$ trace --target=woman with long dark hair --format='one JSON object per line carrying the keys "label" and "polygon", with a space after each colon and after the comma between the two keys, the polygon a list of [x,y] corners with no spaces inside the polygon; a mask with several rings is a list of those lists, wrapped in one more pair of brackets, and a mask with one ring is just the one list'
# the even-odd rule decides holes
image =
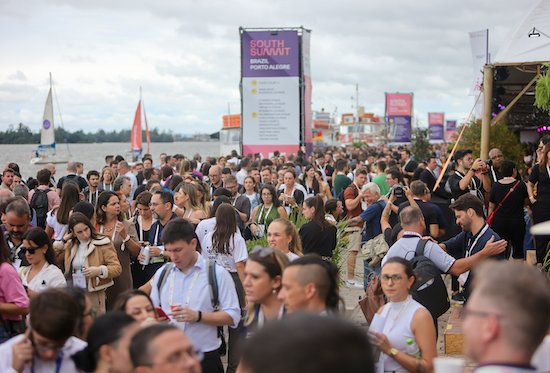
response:
{"label": "woman with long dark hair", "polygon": [[[136,230],[139,243],[142,249],[143,248],[150,244],[149,237],[149,233],[152,225],[156,220],[149,205],[151,200],[152,195],[149,191],[144,191],[137,196],[136,201],[136,214],[132,219]],[[152,276],[154,273],[149,272],[154,269],[148,265],[142,265],[135,257],[131,264],[131,270],[133,281],[133,287],[138,288],[145,284]],[[158,259],[154,257],[153,261],[165,262],[163,258],[159,257]]]}
{"label": "woman with long dark hair", "polygon": [[23,285],[27,287],[27,292],[30,298],[34,297],[37,293],[48,288],[55,287],[66,287],[66,280],[62,272],[55,264],[55,258],[51,241],[45,231],[41,228],[32,228],[24,233],[23,238],[23,245],[22,250],[30,266],[21,267],[19,271],[19,275],[22,281]]}
{"label": "woman with long dark hair", "polygon": [[[537,151],[537,155],[541,155],[540,163],[533,166],[527,187],[533,215],[533,223],[536,224],[550,220],[550,143],[545,145],[541,141],[539,145],[540,150]],[[548,248],[548,244],[550,240],[550,236],[537,236],[535,240],[536,246],[537,263],[543,263]]]}
{"label": "woman with long dark hair", "polygon": [[65,277],[72,285],[85,289],[96,311],[100,314],[105,313],[106,309],[105,301],[107,288],[111,287],[114,283],[113,279],[121,274],[122,268],[111,240],[103,234],[99,234],[86,216],[78,212],[72,214],[69,219],[68,229],[70,237],[63,250],[57,255],[62,255],[62,260],[58,257],[58,261],[63,263]]}
{"label": "woman with long dark hair", "polygon": [[157,313],[150,297],[143,291],[136,289],[132,289],[121,294],[117,300],[113,310],[116,311],[122,311],[134,318],[137,321],[141,323],[146,322],[154,322],[157,318]]}
{"label": "woman with long dark hair", "polygon": [[63,248],[63,235],[67,232],[67,228],[70,212],[80,200],[80,192],[79,187],[76,183],[69,181],[64,183],[61,192],[61,200],[59,206],[55,207],[47,214],[45,231],[49,237],[53,237],[54,242],[53,244],[54,248],[59,249]]}
{"label": "woman with long dark hair", "polygon": [[302,245],[302,249],[305,254],[314,253],[319,255],[325,260],[330,261],[337,242],[337,228],[332,224],[326,220],[323,199],[319,196],[309,198],[304,202],[303,211],[304,217],[310,221],[303,225],[300,230],[300,234]]}
{"label": "woman with long dark hair", "polygon": [[22,317],[28,313],[29,300],[22,283],[17,273],[10,260],[9,250],[5,241],[3,232],[0,230],[0,319],[4,322],[0,322],[0,344],[19,332],[23,332],[22,327],[19,331],[18,329],[22,324]]}
{"label": "woman with long dark hair", "polygon": [[291,211],[296,211],[301,212],[302,204],[304,200],[304,193],[297,188],[296,181],[296,176],[295,172],[291,169],[287,169],[284,173],[283,179],[284,187],[278,190],[278,197],[288,214],[290,215]]}
{"label": "woman with long dark hair", "polygon": [[251,217],[253,212],[254,208],[260,204],[260,196],[257,190],[257,186],[253,177],[251,176],[246,176],[244,180],[243,187],[244,191],[243,195],[244,195],[249,199],[251,208],[250,209],[250,215]]}
{"label": "woman with long dark hair", "polygon": [[[213,232],[207,234],[203,239],[202,254],[206,259],[212,260],[226,269],[230,274],[234,282],[238,297],[241,309],[245,307],[244,296],[244,292],[242,284],[244,280],[244,268],[248,255],[245,241],[238,230],[236,213],[234,207],[229,204],[223,203],[216,209],[216,225]],[[239,358],[236,345],[238,343],[241,327],[229,328],[228,355],[228,371],[234,372],[238,364]]]}
{"label": "woman with long dark hair", "polygon": [[252,213],[251,222],[249,226],[252,235],[256,237],[262,237],[267,231],[268,226],[270,225],[272,221],[278,218],[283,218],[288,219],[288,215],[277,197],[275,189],[272,185],[266,184],[261,187],[260,194],[261,204],[254,209]]}
{"label": "woman with long dark hair", "polygon": [[315,174],[315,166],[311,165],[306,166],[302,183],[307,192],[304,198],[308,199],[307,198],[315,196],[320,192],[320,186]]}
{"label": "woman with long dark hair", "polygon": [[122,268],[122,272],[116,279],[113,286],[107,288],[107,309],[111,310],[119,294],[125,291],[133,288],[133,284],[130,265],[130,256],[136,258],[140,253],[141,248],[135,227],[133,223],[124,219],[120,207],[120,200],[117,194],[113,192],[103,192],[98,196],[97,207],[97,222],[99,226],[99,233],[103,234],[109,238],[113,244],[116,251],[118,260]]}

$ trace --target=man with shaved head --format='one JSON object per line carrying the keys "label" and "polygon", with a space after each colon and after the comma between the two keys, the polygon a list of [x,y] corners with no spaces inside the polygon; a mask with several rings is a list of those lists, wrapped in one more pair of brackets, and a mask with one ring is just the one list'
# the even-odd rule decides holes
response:
{"label": "man with shaved head", "polygon": [[502,177],[500,170],[501,165],[504,158],[503,154],[501,150],[497,148],[493,148],[488,152],[489,158],[489,171],[488,173],[492,184],[503,178]]}
{"label": "man with shaved head", "polygon": [[119,176],[123,176],[127,177],[130,181],[130,188],[131,186],[130,192],[127,196],[131,204],[134,194],[138,186],[137,178],[136,177],[132,172],[130,167],[127,161],[124,160],[119,162],[118,166]]}
{"label": "man with shaved head", "polygon": [[222,173],[222,168],[218,165],[212,165],[209,170],[210,188],[210,195],[213,196],[215,191],[223,186]]}
{"label": "man with shaved head", "polygon": [[340,298],[338,294],[337,275],[338,270],[333,263],[322,260],[318,255],[311,254],[297,259],[290,263],[283,273],[282,284],[278,297],[284,304],[286,309],[289,313],[304,312],[326,315],[336,312],[340,302]]}

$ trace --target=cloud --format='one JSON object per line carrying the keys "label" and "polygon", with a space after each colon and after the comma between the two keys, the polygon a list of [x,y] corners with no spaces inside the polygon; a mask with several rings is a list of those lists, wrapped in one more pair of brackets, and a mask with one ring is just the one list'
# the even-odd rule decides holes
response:
{"label": "cloud", "polygon": [[5,0],[0,3],[0,49],[5,52],[0,60],[0,129],[22,121],[37,130],[49,84],[48,73],[52,72],[65,126],[70,129],[127,128],[131,127],[141,85],[149,120],[153,127],[186,133],[218,131],[229,104],[232,112],[240,110],[240,54],[239,27],[304,26],[312,30],[313,109],[341,113],[353,111],[355,88],[358,83],[360,104],[382,115],[385,91],[414,92],[414,105],[422,124],[428,111],[444,111],[458,119],[469,112],[474,100],[467,95],[471,79],[471,55],[467,32],[490,28],[491,51],[494,55],[520,17],[537,0],[492,2],[467,0],[462,2],[427,0],[419,2],[396,0],[390,3],[349,0],[330,2],[284,0],[268,1],[221,0],[176,2],[171,0],[118,0],[74,1],[70,0],[26,1]]}

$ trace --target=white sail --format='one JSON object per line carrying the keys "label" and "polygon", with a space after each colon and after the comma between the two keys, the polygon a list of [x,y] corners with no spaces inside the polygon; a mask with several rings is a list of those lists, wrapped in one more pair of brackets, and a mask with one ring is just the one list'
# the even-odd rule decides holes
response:
{"label": "white sail", "polygon": [[55,140],[54,119],[53,115],[52,92],[52,88],[50,87],[46,102],[43,116],[43,120],[41,130],[41,139],[40,148],[55,148]]}

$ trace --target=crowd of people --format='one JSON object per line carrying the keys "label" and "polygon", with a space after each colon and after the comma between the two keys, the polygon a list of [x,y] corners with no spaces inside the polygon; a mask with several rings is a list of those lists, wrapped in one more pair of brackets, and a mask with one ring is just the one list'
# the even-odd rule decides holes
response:
{"label": "crowd of people", "polygon": [[[149,153],[135,163],[118,156],[105,156],[105,167],[85,173],[82,162],[68,162],[65,176],[57,179],[53,163],[33,175],[21,175],[18,164],[11,163],[3,170],[0,191],[1,236],[0,243],[0,371],[21,372],[225,372],[359,372],[390,371],[434,371],[438,318],[448,299],[446,288],[443,295],[426,292],[418,262],[440,274],[451,274],[451,301],[465,303],[465,337],[471,347],[466,352],[480,364],[517,365],[515,372],[531,371],[531,360],[550,326],[550,285],[542,275],[550,236],[530,237],[528,226],[550,220],[550,137],[543,137],[534,153],[526,155],[524,165],[505,159],[501,150],[492,148],[489,160],[475,159],[471,150],[459,149],[448,164],[446,145],[431,146],[428,159],[419,159],[405,146],[354,147],[327,149],[322,153],[240,157],[236,152],[219,158],[161,154],[157,165]],[[344,321],[340,285],[366,290],[375,277],[380,284],[386,300],[376,314],[369,335]],[[534,288],[517,297],[511,292],[519,285]],[[550,369],[539,351],[533,363]],[[522,283],[510,283],[516,271]],[[541,265],[525,266],[526,259]],[[226,368],[220,357],[227,354]]]}

